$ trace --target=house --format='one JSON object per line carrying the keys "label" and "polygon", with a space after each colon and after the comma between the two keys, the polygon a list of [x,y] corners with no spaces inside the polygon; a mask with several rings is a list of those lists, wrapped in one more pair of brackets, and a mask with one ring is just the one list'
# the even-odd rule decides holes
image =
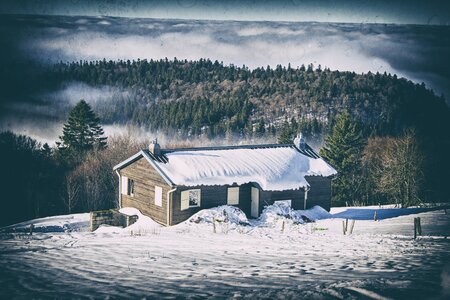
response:
{"label": "house", "polygon": [[258,217],[266,205],[270,205],[278,201],[286,201],[295,209],[304,209],[319,205],[326,210],[330,210],[331,188],[331,179],[337,172],[328,164],[299,137],[294,144],[276,144],[169,149],[161,149],[156,141],[151,143],[148,149],[144,149],[128,159],[115,166],[114,169],[119,177],[119,203],[121,207],[134,207],[158,222],[168,226],[182,222],[200,210],[228,204],[238,207],[250,217]]}

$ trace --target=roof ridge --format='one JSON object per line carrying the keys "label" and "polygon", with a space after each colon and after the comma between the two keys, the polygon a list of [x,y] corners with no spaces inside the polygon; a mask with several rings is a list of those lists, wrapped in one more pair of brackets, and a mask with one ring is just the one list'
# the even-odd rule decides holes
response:
{"label": "roof ridge", "polygon": [[295,145],[293,144],[253,144],[248,145],[240,145],[218,146],[197,147],[183,148],[162,149],[160,150],[164,153],[172,152],[185,151],[194,151],[215,150],[223,150],[244,149],[251,149],[270,148],[295,147]]}

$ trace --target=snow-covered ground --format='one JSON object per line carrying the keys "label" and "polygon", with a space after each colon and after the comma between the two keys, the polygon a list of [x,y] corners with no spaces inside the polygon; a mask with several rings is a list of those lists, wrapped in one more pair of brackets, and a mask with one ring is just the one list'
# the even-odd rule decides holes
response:
{"label": "snow-covered ground", "polygon": [[[101,227],[95,232],[88,232],[89,214],[82,214],[52,217],[29,221],[0,229],[0,298],[116,298],[280,298],[345,299],[349,298],[448,299],[450,294],[450,215],[441,210],[413,209],[395,209],[391,207],[341,208],[332,209],[330,214],[317,207],[307,211],[293,211],[285,207],[268,207],[259,220],[248,220],[240,211],[228,206],[202,211],[184,223],[166,228],[141,215],[138,222],[127,228]],[[342,235],[342,218],[356,219],[352,235]],[[413,240],[413,217],[421,217],[423,236]],[[124,213],[139,214],[135,209],[124,209]],[[33,235],[29,235],[30,224],[35,226]],[[373,221],[374,209],[380,221]],[[307,224],[304,217],[317,222]]]}

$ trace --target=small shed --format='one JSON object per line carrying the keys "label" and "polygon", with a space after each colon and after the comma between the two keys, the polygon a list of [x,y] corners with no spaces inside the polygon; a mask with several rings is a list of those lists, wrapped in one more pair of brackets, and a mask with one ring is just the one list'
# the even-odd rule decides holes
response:
{"label": "small shed", "polygon": [[148,149],[144,149],[114,167],[119,179],[119,203],[121,207],[134,207],[163,225],[173,225],[183,221],[202,209],[225,205],[237,206],[246,213],[248,217],[258,218],[264,206],[273,204],[277,201],[284,201],[290,204],[293,209],[305,209],[318,205],[329,211],[331,198],[331,180],[336,174],[335,170],[301,139],[296,139],[296,144],[274,144],[166,149],[161,149],[156,141],[151,143]]}

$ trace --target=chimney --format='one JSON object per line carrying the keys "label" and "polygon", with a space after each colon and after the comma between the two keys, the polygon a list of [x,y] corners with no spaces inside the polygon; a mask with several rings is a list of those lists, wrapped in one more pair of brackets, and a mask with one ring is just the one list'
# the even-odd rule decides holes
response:
{"label": "chimney", "polygon": [[305,150],[306,144],[306,142],[302,135],[302,133],[301,134],[300,132],[294,140],[294,144],[297,148],[301,150]]}
{"label": "chimney", "polygon": [[155,156],[159,156],[161,154],[161,150],[160,146],[157,141],[157,139],[154,139],[149,145],[149,151]]}

